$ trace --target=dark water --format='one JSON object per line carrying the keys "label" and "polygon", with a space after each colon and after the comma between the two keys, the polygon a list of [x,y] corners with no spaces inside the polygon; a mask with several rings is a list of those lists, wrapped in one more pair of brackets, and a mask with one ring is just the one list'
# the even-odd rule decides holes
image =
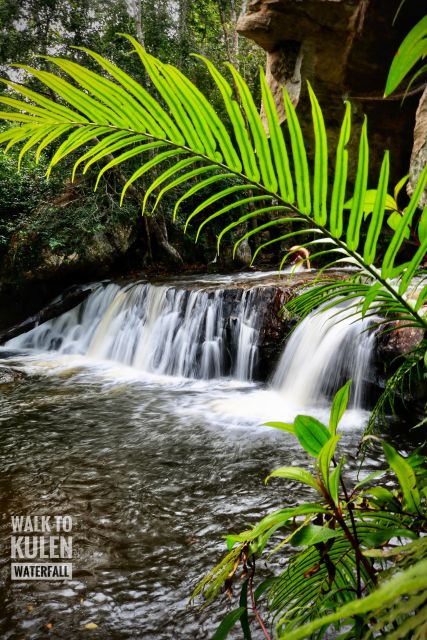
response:
{"label": "dark water", "polygon": [[[28,372],[30,376],[17,384],[0,386],[0,498],[1,502],[0,635],[3,639],[74,638],[184,640],[209,638],[221,617],[231,606],[225,596],[202,612],[198,605],[188,605],[189,596],[199,580],[219,560],[225,547],[221,536],[230,531],[239,531],[274,507],[293,504],[307,494],[296,483],[286,484],[276,481],[265,487],[263,479],[276,466],[307,463],[290,436],[258,425],[264,417],[287,419],[279,399],[253,385],[240,386],[230,381],[191,382],[170,378],[137,378],[132,370],[70,358],[46,356],[15,356],[7,360]],[[10,557],[11,515],[71,515],[73,520],[73,580],[69,582],[11,582],[10,577]],[[343,449],[353,453],[361,432],[361,415],[349,415],[343,438]],[[87,622],[99,625],[93,630],[84,629]],[[368,471],[377,464],[367,460]]]}

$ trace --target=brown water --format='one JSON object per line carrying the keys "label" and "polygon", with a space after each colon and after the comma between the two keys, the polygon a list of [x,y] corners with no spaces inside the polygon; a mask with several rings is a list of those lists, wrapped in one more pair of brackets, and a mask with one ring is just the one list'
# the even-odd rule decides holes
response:
{"label": "brown water", "polygon": [[[2,639],[74,638],[183,640],[210,638],[221,617],[232,606],[224,596],[207,610],[187,603],[193,588],[225,551],[221,535],[244,528],[275,507],[292,504],[308,494],[295,483],[286,485],[277,480],[265,487],[263,479],[275,466],[307,463],[288,435],[258,425],[264,417],[286,419],[279,400],[259,386],[228,381],[197,381],[140,375],[127,367],[52,354],[10,355],[6,361],[26,371],[30,377],[16,384],[0,387],[0,408],[1,592],[0,635]],[[73,520],[73,580],[69,582],[11,582],[10,577],[10,517],[14,515],[71,515]],[[355,413],[347,417],[342,448],[353,454],[361,432],[362,414]],[[365,465],[367,472],[378,464],[368,459]],[[94,622],[98,628],[88,632],[83,625]]]}

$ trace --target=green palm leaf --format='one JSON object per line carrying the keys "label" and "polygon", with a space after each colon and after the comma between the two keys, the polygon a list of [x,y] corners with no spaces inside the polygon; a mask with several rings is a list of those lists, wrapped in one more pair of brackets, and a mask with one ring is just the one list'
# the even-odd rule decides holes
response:
{"label": "green palm leaf", "polygon": [[[154,177],[141,199],[145,210],[154,195],[154,209],[165,193],[180,185],[185,190],[175,204],[174,217],[182,204],[197,195],[202,202],[188,212],[185,228],[199,215],[204,216],[198,225],[197,235],[214,220],[224,215],[235,217],[225,223],[218,242],[250,219],[256,224],[236,242],[255,238],[256,234],[287,221],[293,228],[262,244],[264,248],[282,239],[291,240],[302,234],[301,219],[318,236],[303,243],[315,251],[315,256],[329,258],[329,264],[338,266],[344,262],[359,266],[358,276],[349,276],[345,287],[336,283],[311,291],[299,305],[307,308],[315,302],[332,303],[337,293],[342,300],[352,300],[355,295],[365,295],[364,314],[397,312],[412,326],[427,327],[426,319],[420,311],[427,296],[427,286],[418,286],[416,303],[406,299],[414,293],[413,277],[426,273],[419,268],[424,259],[425,239],[408,262],[398,262],[409,224],[415,219],[418,203],[427,181],[427,169],[423,172],[402,218],[386,247],[384,258],[378,266],[378,241],[382,235],[389,171],[389,158],[386,152],[379,174],[373,212],[364,217],[364,202],[368,187],[369,151],[366,120],[361,131],[355,184],[349,217],[344,207],[348,194],[347,177],[349,162],[348,144],[351,132],[351,106],[347,102],[337,147],[330,202],[328,207],[328,144],[323,115],[313,89],[309,87],[315,144],[313,165],[308,160],[301,126],[295,109],[286,93],[284,99],[291,150],[290,159],[269,86],[261,72],[261,89],[268,132],[264,128],[248,86],[236,70],[230,69],[234,87],[207,59],[202,59],[219,90],[228,119],[223,121],[198,89],[181,72],[149,55],[133,37],[126,36],[139,56],[149,78],[150,90],[146,89],[102,56],[86,49],[82,50],[100,65],[101,74],[69,60],[48,58],[69,80],[52,72],[22,67],[58,96],[58,102],[12,82],[8,83],[10,90],[20,94],[21,100],[9,94],[2,96],[6,109],[0,116],[13,125],[0,135],[0,143],[9,147],[21,143],[20,159],[36,148],[36,157],[54,143],[59,144],[53,154],[48,171],[70,154],[78,152],[72,176],[82,167],[84,172],[96,163],[107,162],[99,171],[95,189],[106,172],[148,152],[152,154],[130,174],[122,193],[122,200],[130,185],[152,170]],[[204,191],[215,185],[220,187],[215,195],[203,196]],[[289,215],[272,218],[275,212],[287,211]],[[249,205],[256,207],[249,214],[246,209]]]}

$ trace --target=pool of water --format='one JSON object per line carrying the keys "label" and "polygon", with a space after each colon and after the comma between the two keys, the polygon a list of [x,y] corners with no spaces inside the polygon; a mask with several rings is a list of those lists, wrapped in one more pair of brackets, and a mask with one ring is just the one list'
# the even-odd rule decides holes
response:
{"label": "pool of water", "polygon": [[[291,420],[294,410],[280,395],[259,385],[228,380],[195,381],[143,374],[132,369],[79,356],[60,356],[54,353],[12,353],[0,350],[0,364],[17,366],[28,375],[20,382],[0,387],[0,498],[1,502],[0,635],[2,639],[75,638],[183,640],[209,638],[223,615],[234,605],[224,596],[202,611],[200,602],[189,604],[189,596],[200,579],[220,558],[225,548],[222,535],[243,528],[277,506],[290,505],[308,495],[305,488],[273,481],[265,487],[263,480],[274,467],[289,464],[307,465],[307,460],[287,434],[260,425],[265,419]],[[73,579],[68,582],[18,582],[10,580],[11,515],[70,515],[73,522]],[[366,416],[361,412],[348,413],[344,422],[342,449],[348,452],[353,475],[358,467],[353,456]],[[327,408],[307,408],[306,412],[326,417]],[[369,458],[364,462],[367,473],[380,463]],[[84,627],[91,622],[98,626],[90,631]],[[254,639],[260,638],[254,627]]]}

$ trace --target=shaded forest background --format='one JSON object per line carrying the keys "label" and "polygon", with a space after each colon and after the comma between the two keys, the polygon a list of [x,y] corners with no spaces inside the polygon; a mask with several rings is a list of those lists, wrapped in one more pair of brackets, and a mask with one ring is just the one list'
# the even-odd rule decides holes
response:
{"label": "shaded forest background", "polygon": [[[0,156],[0,279],[5,283],[15,281],[99,277],[115,270],[122,272],[132,269],[176,270],[184,265],[202,268],[215,259],[215,237],[194,245],[191,228],[187,236],[182,235],[182,222],[186,209],[175,225],[170,222],[173,206],[179,191],[165,198],[153,217],[140,217],[140,197],[144,190],[144,181],[139,181],[138,190],[119,207],[120,193],[125,177],[118,172],[109,172],[97,191],[93,192],[94,176],[100,170],[96,166],[71,182],[72,157],[54,171],[49,180],[45,179],[47,160],[42,155],[38,165],[28,156],[23,160],[20,172],[16,174],[17,149]],[[226,60],[237,66],[251,86],[256,86],[259,66],[264,64],[265,54],[256,44],[237,35],[235,27],[243,3],[214,0],[193,3],[188,0],[161,0],[157,2],[126,0],[85,0],[81,1],[47,0],[0,0],[0,63],[1,77],[28,84],[29,78],[10,67],[12,63],[24,63],[43,70],[49,64],[41,57],[47,54],[62,55],[87,62],[87,56],[72,47],[88,47],[107,57],[143,84],[148,85],[141,64],[119,33],[134,34],[151,54],[182,69],[210,98],[217,110],[221,111],[222,105],[203,64],[189,53],[203,54],[220,67]],[[127,170],[130,175],[135,168],[130,162]],[[244,255],[239,266],[246,262]]]}
{"label": "shaded forest background", "polygon": [[[46,70],[49,64],[43,57],[48,54],[70,57],[89,66],[96,63],[76,47],[88,47],[107,57],[149,89],[148,82],[139,60],[120,33],[131,33],[156,57],[181,69],[204,93],[222,118],[225,107],[204,64],[190,54],[204,54],[222,71],[226,62],[234,63],[251,87],[256,103],[262,105],[258,89],[259,67],[265,67],[281,115],[281,90],[284,85],[297,105],[310,157],[313,148],[310,108],[305,80],[310,80],[326,113],[328,133],[333,146],[339,134],[344,98],[352,101],[354,132],[350,157],[357,158],[357,136],[365,112],[369,119],[372,165],[376,169],[385,148],[392,150],[392,185],[407,172],[412,148],[412,132],[419,95],[409,97],[402,107],[400,98],[383,101],[382,96],[389,64],[403,36],[425,10],[417,0],[408,0],[402,7],[397,25],[392,24],[400,1],[340,2],[248,2],[241,0],[204,0],[195,3],[188,0],[47,0],[0,0],[0,77],[41,89],[36,79],[12,66],[14,62]],[[183,202],[176,223],[172,222],[173,206],[182,193],[178,187],[168,192],[153,216],[141,216],[141,199],[154,174],[139,180],[119,207],[121,188],[137,167],[138,158],[124,169],[108,171],[94,193],[94,178],[101,167],[96,164],[71,182],[73,156],[56,166],[47,182],[45,175],[48,159],[42,155],[37,166],[31,154],[26,154],[17,173],[18,144],[7,155],[0,153],[0,328],[28,316],[69,284],[120,275],[179,273],[183,271],[236,270],[248,266],[255,244],[269,239],[271,233],[281,234],[278,227],[241,245],[234,261],[232,257],[232,233],[220,256],[216,255],[215,225],[194,244],[195,228],[190,225],[186,236],[182,232],[185,219],[198,203],[197,195]],[[283,248],[279,242],[263,259],[264,265],[277,268]],[[0,84],[0,92],[7,91],[5,84]]]}

